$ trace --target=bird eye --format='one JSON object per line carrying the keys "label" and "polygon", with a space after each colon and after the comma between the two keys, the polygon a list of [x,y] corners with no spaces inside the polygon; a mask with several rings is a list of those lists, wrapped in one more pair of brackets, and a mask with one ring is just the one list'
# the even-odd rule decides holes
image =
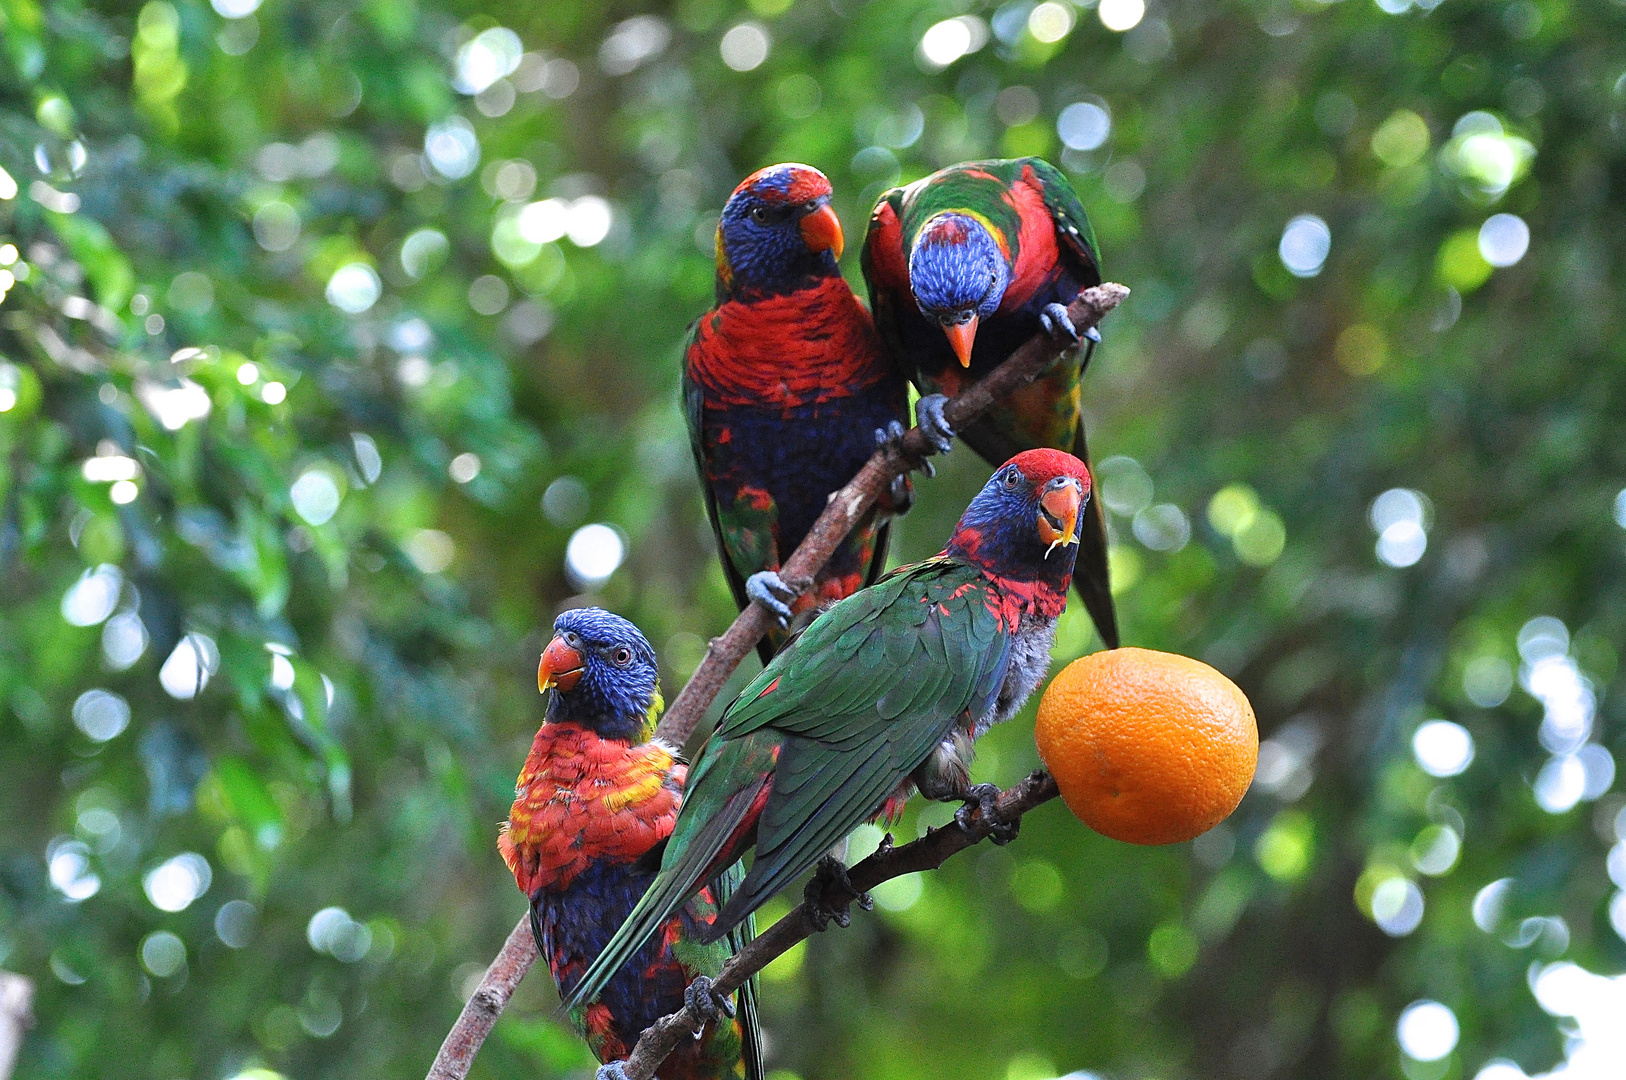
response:
{"label": "bird eye", "polygon": [[1019,484],[1019,474],[1017,470],[1011,469],[1005,474],[1004,481],[1005,488],[1014,489]]}
{"label": "bird eye", "polygon": [[755,206],[751,211],[751,219],[759,224],[766,224],[771,220],[772,216],[768,208],[764,206]]}
{"label": "bird eye", "polygon": [[612,659],[616,666],[621,667],[625,667],[631,662],[632,654],[630,650],[625,647],[619,647],[613,654]]}
{"label": "bird eye", "polygon": [[573,632],[567,631],[561,635],[566,645],[573,649],[579,648],[581,643],[578,635]]}

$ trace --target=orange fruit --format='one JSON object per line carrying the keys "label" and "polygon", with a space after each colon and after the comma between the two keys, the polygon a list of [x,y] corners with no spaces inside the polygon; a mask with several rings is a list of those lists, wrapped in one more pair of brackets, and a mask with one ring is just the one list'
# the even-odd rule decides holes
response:
{"label": "orange fruit", "polygon": [[1038,709],[1035,738],[1041,758],[1073,813],[1096,831],[1115,839],[1138,844],[1167,844],[1190,839],[1209,829],[1233,812],[1254,778],[1259,741],[1254,711],[1244,693],[1224,675],[1200,661],[1170,653],[1127,647],[1087,655],[1066,666],[1046,688]]}

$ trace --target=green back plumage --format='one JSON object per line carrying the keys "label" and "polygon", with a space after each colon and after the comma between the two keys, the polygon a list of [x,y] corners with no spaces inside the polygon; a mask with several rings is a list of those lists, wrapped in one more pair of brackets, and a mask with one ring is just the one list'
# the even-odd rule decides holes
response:
{"label": "green back plumage", "polygon": [[753,866],[712,930],[717,934],[742,920],[814,863],[852,829],[871,817],[957,723],[982,714],[995,698],[1008,666],[1010,635],[1002,624],[992,586],[977,568],[942,556],[896,570],[875,585],[837,603],[785,648],[730,706],[690,772],[683,804],[656,879],[575,989],[571,999],[589,1000],[644,940],[700,886],[709,868],[739,854],[741,830],[766,782],[773,788],[756,822]]}
{"label": "green back plumage", "polygon": [[910,251],[922,226],[932,217],[943,212],[968,213],[978,217],[999,234],[1008,247],[1013,264],[1020,253],[1021,215],[1007,197],[1010,187],[1022,181],[1025,170],[1032,169],[1046,207],[1055,223],[1059,242],[1084,263],[1099,267],[1098,249],[1093,229],[1072,185],[1060,171],[1041,158],[1027,157],[1011,159],[995,159],[964,163],[941,170],[904,187],[891,189],[882,196],[898,214],[904,253]]}

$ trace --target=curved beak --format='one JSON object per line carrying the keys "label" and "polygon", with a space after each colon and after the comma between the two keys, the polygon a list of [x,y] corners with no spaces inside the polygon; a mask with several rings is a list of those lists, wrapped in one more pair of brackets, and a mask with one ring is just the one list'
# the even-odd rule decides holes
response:
{"label": "curved beak", "polygon": [[580,653],[566,644],[562,637],[555,636],[542,653],[538,670],[538,692],[546,692],[550,687],[562,692],[569,692],[580,678],[584,661]]}
{"label": "curved beak", "polygon": [[800,232],[808,248],[814,252],[831,251],[836,259],[840,258],[844,250],[844,236],[838,217],[828,203],[823,203],[815,210],[805,215],[799,223]]}
{"label": "curved beak", "polygon": [[1046,491],[1040,498],[1037,519],[1037,531],[1042,544],[1046,545],[1046,557],[1058,546],[1074,545],[1078,543],[1078,521],[1085,497],[1080,482],[1070,477],[1051,482],[1057,485]]}
{"label": "curved beak", "polygon": [[975,335],[978,324],[978,317],[974,313],[966,321],[943,325],[943,330],[955,354],[962,366],[968,368],[970,364]]}

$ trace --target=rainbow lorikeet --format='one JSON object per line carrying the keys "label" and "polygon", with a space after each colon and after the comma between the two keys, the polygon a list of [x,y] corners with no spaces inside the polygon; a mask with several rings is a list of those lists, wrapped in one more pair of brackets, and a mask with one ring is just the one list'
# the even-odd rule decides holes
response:
{"label": "rainbow lorikeet", "polygon": [[[873,452],[879,439],[900,433],[908,412],[906,383],[886,356],[870,316],[836,268],[844,237],[830,202],[832,188],[824,174],[804,164],[779,164],[757,171],[740,183],[724,206],[717,233],[716,306],[693,324],[685,351],[683,385],[688,427],[725,575],[740,608],[754,600],[778,616],[783,628],[794,616],[848,596],[876,578],[884,567],[889,513],[906,509],[910,490],[906,478],[894,485],[889,499],[843,541],[809,590],[795,600],[777,573],[824,509],[829,495],[848,482]],[[760,645],[765,664],[787,635],[776,629]]]}
{"label": "rainbow lorikeet", "polygon": [[[882,813],[894,816],[914,788],[929,798],[963,801],[959,821],[973,804],[989,812],[998,787],[968,781],[975,738],[1018,710],[1046,672],[1055,625],[1064,608],[1091,479],[1085,464],[1063,451],[1026,450],[998,469],[966,510],[946,548],[937,556],[899,569],[818,615],[728,707],[693,767],[685,801],[649,890],[579,982],[571,1000],[588,1000],[715,872],[755,845],[751,871],[701,935],[712,939],[726,932],[816,862],[821,872],[808,894],[815,901],[835,881],[846,885],[844,870],[820,857],[858,825]],[[1003,828],[995,840],[1009,840],[1015,829]]]}
{"label": "rainbow lorikeet", "polygon": [[[539,689],[555,691],[517,782],[515,802],[499,836],[499,851],[531,904],[532,933],[563,997],[652,881],[653,869],[639,869],[639,860],[670,834],[677,816],[686,769],[671,748],[649,738],[661,706],[654,650],[631,622],[598,608],[581,608],[562,613],[539,665]],[[601,1063],[600,1080],[624,1080],[616,1063],[627,1056],[646,1026],[689,1003],[711,1018],[701,1039],[687,1042],[660,1067],[659,1080],[759,1080],[763,1072],[753,984],[741,988],[738,1007],[710,991],[709,981],[755,931],[746,923],[714,936],[708,930],[742,872],[734,865],[704,882],[687,905],[674,907],[655,932],[590,994],[576,999],[570,1018]]]}
{"label": "rainbow lorikeet", "polygon": [[[1067,305],[1084,289],[1102,281],[1092,228],[1073,188],[1060,172],[1038,157],[974,162],[952,166],[882,195],[873,212],[861,257],[878,332],[924,396],[916,406],[922,427],[940,438],[953,437],[942,419],[942,395],[953,395],[993,370],[1041,329],[1085,347],[1070,351],[1039,379],[1004,400],[959,435],[991,465],[1031,447],[1052,447],[1089,461],[1080,405],[1080,379],[1099,336],[1092,328],[1080,337],[1067,314]],[[1091,503],[1082,532],[1075,585],[1104,641],[1112,648],[1120,643],[1108,575],[1105,524],[1098,505]]]}

